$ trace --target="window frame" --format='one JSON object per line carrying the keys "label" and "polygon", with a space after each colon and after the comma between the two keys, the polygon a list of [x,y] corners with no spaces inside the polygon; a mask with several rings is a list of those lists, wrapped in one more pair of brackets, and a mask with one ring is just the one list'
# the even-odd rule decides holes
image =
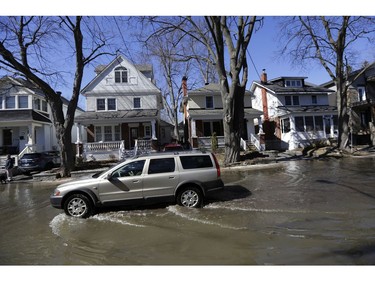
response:
{"label": "window frame", "polygon": [[289,133],[291,131],[291,127],[290,120],[289,118],[283,118],[285,119],[281,119],[281,129],[283,134]]}
{"label": "window frame", "polygon": [[[133,97],[133,109],[141,109],[142,107],[141,98],[139,97]],[[139,100],[139,107],[136,107],[136,100]]]}
{"label": "window frame", "polygon": [[48,112],[48,104],[46,100],[41,100],[41,111],[46,112]]}
{"label": "window frame", "polygon": [[289,79],[285,80],[285,87],[295,87],[299,88],[303,87],[303,83],[301,79]]}
{"label": "window frame", "polygon": [[[107,142],[120,141],[121,139],[121,126],[119,125],[102,125],[98,126],[95,126],[94,132],[95,130],[95,142]],[[109,126],[110,128],[110,133],[109,130]],[[109,137],[110,135],[110,139]]]}
{"label": "window frame", "polygon": [[115,83],[118,84],[124,84],[129,83],[129,71],[126,67],[122,66],[118,66],[120,67],[116,67],[114,70]]}
{"label": "window frame", "polygon": [[5,99],[5,108],[8,109],[15,109],[16,107],[16,97],[14,96],[6,96]]}
{"label": "window frame", "polygon": [[41,102],[40,98],[34,98],[33,101],[33,109],[38,110],[40,111],[41,109]]}
{"label": "window frame", "polygon": [[[18,108],[21,109],[27,109],[29,108],[29,104],[28,100],[29,102],[28,96],[23,95],[19,95],[18,98]],[[27,101],[26,102],[26,106],[22,106],[22,102],[21,100]]]}
{"label": "window frame", "polygon": [[300,100],[298,95],[286,95],[284,96],[285,106],[299,106],[300,104]]}
{"label": "window frame", "polygon": [[[96,111],[117,111],[117,99],[115,98],[97,98],[96,101]],[[109,107],[109,100],[114,101],[114,109],[110,108]],[[100,100],[102,104],[100,104],[99,103]],[[99,104],[101,106],[101,108],[99,108]],[[102,107],[104,109],[101,109]]]}
{"label": "window frame", "polygon": [[206,105],[206,109],[214,109],[214,97],[212,96],[206,96],[205,99]]}
{"label": "window frame", "polygon": [[144,137],[148,138],[146,137],[151,137],[151,126],[149,125],[145,125],[144,128]]}
{"label": "window frame", "polygon": [[317,95],[312,95],[311,98],[311,103],[314,105],[316,105],[318,102],[317,103],[318,99]]}
{"label": "window frame", "polygon": [[[117,99],[115,98],[106,98],[106,107],[107,111],[116,111],[117,109]],[[110,108],[110,102],[110,101],[114,101],[113,105],[112,103],[111,106],[111,107],[113,106],[114,106],[113,110],[112,108]]]}

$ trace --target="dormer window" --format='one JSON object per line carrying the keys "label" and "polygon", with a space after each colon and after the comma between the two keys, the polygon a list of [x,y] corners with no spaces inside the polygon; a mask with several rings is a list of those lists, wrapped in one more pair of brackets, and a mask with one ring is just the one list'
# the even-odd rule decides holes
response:
{"label": "dormer window", "polygon": [[30,107],[28,105],[28,96],[18,96],[18,108],[26,108]]}
{"label": "dormer window", "polygon": [[9,96],[5,98],[5,107],[8,109],[14,109],[15,107],[15,96]]}
{"label": "dormer window", "polygon": [[40,100],[39,98],[35,98],[34,101],[34,109],[36,110],[40,110],[41,109]]}
{"label": "dormer window", "polygon": [[120,66],[122,67],[119,67],[115,68],[115,83],[128,83],[128,72],[127,68]]}
{"label": "dormer window", "polygon": [[48,112],[48,108],[47,103],[45,100],[42,100],[42,111],[47,112]]}
{"label": "dormer window", "polygon": [[213,97],[211,96],[206,96],[206,108],[208,109],[212,109],[214,108]]}
{"label": "dormer window", "polygon": [[302,87],[302,81],[300,80],[285,80],[285,87]]}

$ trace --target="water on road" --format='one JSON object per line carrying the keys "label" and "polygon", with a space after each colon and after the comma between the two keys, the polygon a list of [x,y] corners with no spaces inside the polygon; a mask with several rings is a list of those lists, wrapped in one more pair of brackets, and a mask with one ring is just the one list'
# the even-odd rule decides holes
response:
{"label": "water on road", "polygon": [[257,170],[224,171],[222,177],[226,185],[224,190],[212,196],[203,209],[189,209],[174,205],[157,206],[132,209],[105,210],[88,219],[77,219],[66,216],[62,211],[50,207],[49,198],[56,184],[36,182],[15,182],[0,185],[0,264],[5,265],[219,265],[350,265],[375,263],[375,158],[350,159],[307,160],[284,162],[272,168]]}

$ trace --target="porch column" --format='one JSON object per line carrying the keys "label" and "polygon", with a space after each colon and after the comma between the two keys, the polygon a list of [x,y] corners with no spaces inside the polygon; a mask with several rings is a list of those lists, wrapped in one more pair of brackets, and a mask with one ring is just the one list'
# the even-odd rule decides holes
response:
{"label": "porch column", "polygon": [[83,148],[81,138],[81,125],[79,123],[75,123],[76,129],[76,143],[75,141],[76,147],[76,157],[80,157],[81,156],[83,152]]}
{"label": "porch column", "polygon": [[294,116],[290,116],[290,138],[288,150],[290,150],[294,149],[298,147],[297,145],[298,141],[296,143],[296,138],[298,133],[296,131],[295,120]]}
{"label": "porch column", "polygon": [[79,143],[81,143],[81,125],[79,123],[75,123],[76,129],[76,133],[77,135],[76,140],[76,144]]}
{"label": "porch column", "polygon": [[155,140],[157,139],[156,135],[156,131],[155,127],[156,123],[156,120],[151,120],[151,125],[152,135],[152,139]]}
{"label": "porch column", "polygon": [[263,134],[264,133],[263,128],[262,120],[261,117],[259,117],[257,118],[258,122],[259,130],[259,134]]}
{"label": "porch column", "polygon": [[191,137],[197,137],[196,132],[196,123],[195,119],[191,119],[190,122],[191,122],[190,126],[191,124]]}
{"label": "porch column", "polygon": [[28,131],[27,135],[28,139],[26,146],[28,147],[29,152],[34,152],[34,147],[35,141],[34,143],[35,137],[35,129],[33,124],[29,124],[28,127]]}
{"label": "porch column", "polygon": [[247,140],[251,140],[251,135],[255,133],[254,123],[253,119],[249,118],[248,118],[246,123],[247,125]]}

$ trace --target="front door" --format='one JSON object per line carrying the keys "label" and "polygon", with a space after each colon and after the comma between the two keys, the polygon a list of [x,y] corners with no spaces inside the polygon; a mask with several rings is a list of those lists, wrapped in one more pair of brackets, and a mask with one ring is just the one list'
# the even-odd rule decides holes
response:
{"label": "front door", "polygon": [[132,127],[134,128],[130,128],[130,139],[131,147],[132,149],[135,145],[135,140],[138,139],[138,127]]}
{"label": "front door", "polygon": [[10,129],[3,129],[3,145],[6,146],[12,146],[12,130]]}

